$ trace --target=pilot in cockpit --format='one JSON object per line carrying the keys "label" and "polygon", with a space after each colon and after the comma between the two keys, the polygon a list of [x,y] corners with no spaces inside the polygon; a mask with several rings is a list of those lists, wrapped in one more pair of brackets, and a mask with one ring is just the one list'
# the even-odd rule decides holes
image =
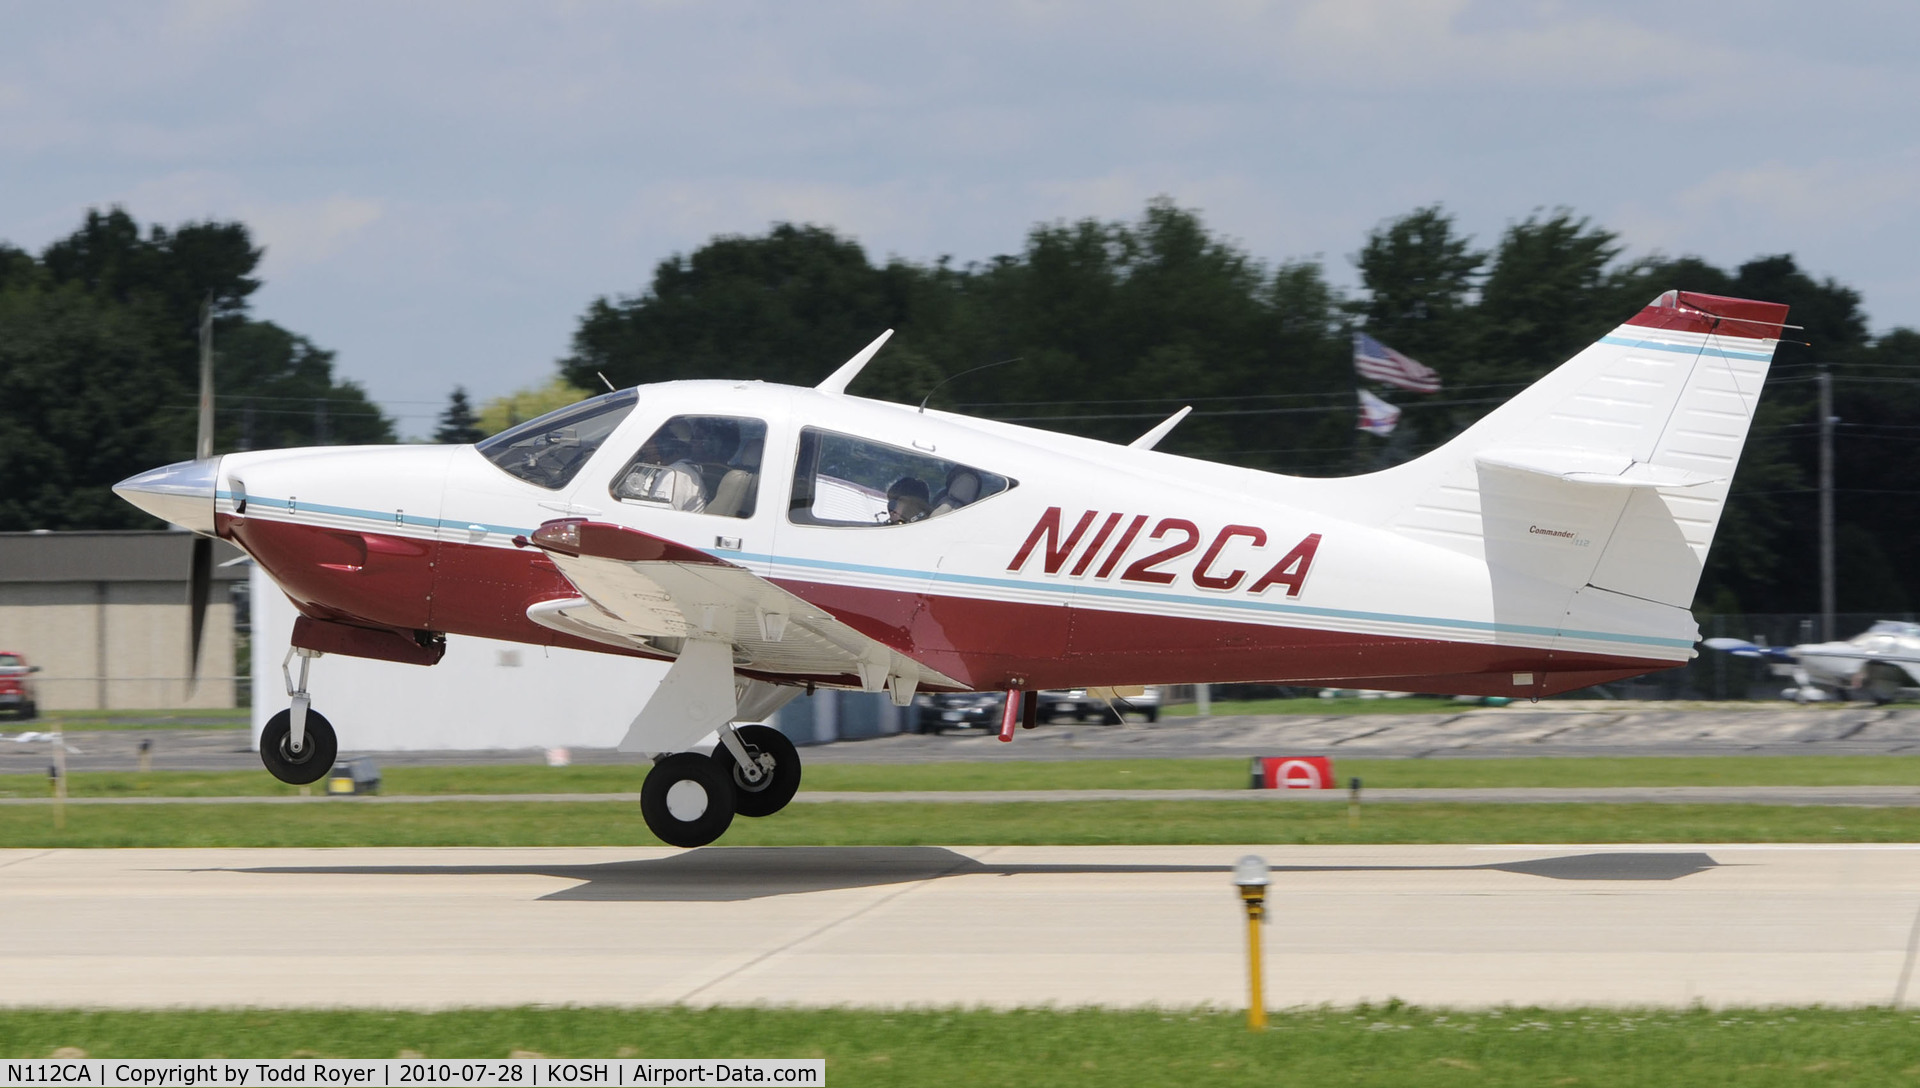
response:
{"label": "pilot in cockpit", "polygon": [[931,509],[929,488],[923,480],[912,476],[902,476],[888,488],[885,524],[902,524],[921,520],[929,516]]}

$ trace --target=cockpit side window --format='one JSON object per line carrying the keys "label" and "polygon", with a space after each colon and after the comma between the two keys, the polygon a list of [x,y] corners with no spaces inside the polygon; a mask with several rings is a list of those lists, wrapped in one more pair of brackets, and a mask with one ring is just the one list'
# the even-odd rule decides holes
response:
{"label": "cockpit side window", "polygon": [[766,427],[762,420],[740,417],[687,415],[670,418],[642,446],[628,466],[613,478],[612,496],[624,502],[737,518],[750,518],[755,510]]}
{"label": "cockpit side window", "polygon": [[475,449],[506,473],[544,488],[557,490],[569,484],[604,441],[637,405],[637,391],[630,389],[605,394],[546,414],[481,441]]}
{"label": "cockpit side window", "polygon": [[802,431],[788,518],[796,524],[836,526],[876,526],[905,524],[945,515],[1016,486],[1017,482],[1001,475],[919,452],[807,427]]}

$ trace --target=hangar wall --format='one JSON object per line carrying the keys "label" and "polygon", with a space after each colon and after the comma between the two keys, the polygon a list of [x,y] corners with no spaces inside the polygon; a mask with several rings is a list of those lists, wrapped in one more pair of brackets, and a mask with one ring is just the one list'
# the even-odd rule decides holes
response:
{"label": "hangar wall", "polygon": [[189,691],[187,655],[189,616],[187,576],[192,537],[180,531],[0,533],[0,648],[18,651],[43,670],[33,676],[41,709],[143,709],[228,708],[236,706],[234,611],[231,588],[245,573],[217,565],[240,555],[232,546],[216,541],[214,589],[207,616],[199,684]]}

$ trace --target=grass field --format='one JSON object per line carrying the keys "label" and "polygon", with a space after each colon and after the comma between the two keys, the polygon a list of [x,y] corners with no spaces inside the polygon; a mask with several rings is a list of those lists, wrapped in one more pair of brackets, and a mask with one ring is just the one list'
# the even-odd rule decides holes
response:
{"label": "grass field", "polygon": [[11,732],[52,730],[56,726],[71,731],[123,730],[242,729],[249,727],[251,711],[246,708],[139,710],[41,710],[35,719],[8,722]]}
{"label": "grass field", "polygon": [[[1718,756],[1708,757],[1336,760],[1338,778],[1358,776],[1368,788],[1644,786],[1721,785],[1920,785],[1920,756]],[[814,764],[805,767],[803,789],[826,791],[1244,788],[1249,766],[1242,759],[1159,759],[1029,763],[954,762],[899,765]],[[383,768],[383,792],[400,795],[631,792],[638,789],[647,771],[645,764],[554,767],[531,765]],[[69,796],[286,796],[300,791],[273,780],[262,768],[227,772],[81,773],[69,777]],[[49,792],[45,775],[0,775],[0,796],[39,797]]]}
{"label": "grass field", "polygon": [[1246,1031],[1244,1013],[1219,1010],[852,1010],[617,1008],[463,1010],[432,1014],[365,1010],[0,1011],[0,1055],[43,1058],[64,1047],[95,1057],[507,1057],[517,1052],[548,1057],[824,1057],[831,1086],[1049,1085],[1312,1086],[1674,1086],[1893,1085],[1920,1082],[1920,1015],[1913,1010],[1796,1008],[1759,1010],[1499,1009],[1471,1013],[1387,1005],[1277,1012],[1263,1034]]}
{"label": "grass field", "polygon": [[[1357,825],[1349,823],[1345,805],[1228,801],[985,803],[981,804],[891,803],[795,805],[769,819],[737,819],[718,845],[1004,845],[1437,843],[1908,842],[1920,840],[1920,812],[1904,808],[1633,804],[1384,804],[1367,807]],[[636,803],[592,802],[553,804],[449,802],[394,806],[352,804],[252,805],[65,806],[63,828],[51,806],[0,806],[0,844],[9,847],[240,847],[660,845],[645,828]]]}

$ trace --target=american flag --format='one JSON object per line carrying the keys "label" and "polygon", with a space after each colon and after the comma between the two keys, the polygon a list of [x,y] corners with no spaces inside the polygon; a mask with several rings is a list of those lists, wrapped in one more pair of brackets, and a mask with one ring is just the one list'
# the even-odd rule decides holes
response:
{"label": "american flag", "polygon": [[1362,333],[1354,333],[1354,361],[1357,372],[1365,378],[1415,392],[1432,393],[1440,390],[1440,376],[1434,371]]}
{"label": "american flag", "polygon": [[1401,415],[1401,410],[1364,389],[1358,391],[1360,406],[1359,429],[1372,434],[1384,436],[1392,433]]}

